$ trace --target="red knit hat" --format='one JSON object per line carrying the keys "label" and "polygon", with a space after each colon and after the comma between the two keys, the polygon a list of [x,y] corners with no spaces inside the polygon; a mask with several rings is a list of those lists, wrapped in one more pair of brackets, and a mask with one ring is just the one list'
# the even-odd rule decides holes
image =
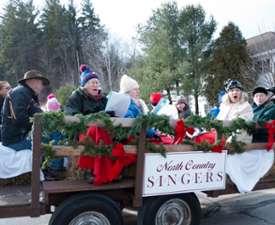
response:
{"label": "red knit hat", "polygon": [[153,106],[156,106],[160,100],[161,100],[162,96],[160,92],[155,92],[151,93],[150,97],[150,101]]}

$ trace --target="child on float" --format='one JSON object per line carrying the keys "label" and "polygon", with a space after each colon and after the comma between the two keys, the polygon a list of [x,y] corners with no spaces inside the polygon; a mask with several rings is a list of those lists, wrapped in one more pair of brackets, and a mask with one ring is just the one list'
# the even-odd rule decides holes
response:
{"label": "child on float", "polygon": [[[46,173],[46,176],[49,180],[49,176],[52,175],[52,178],[54,178],[54,174],[50,174],[50,171],[54,172],[55,171],[61,171],[65,169],[66,166],[67,168],[68,159],[66,158],[61,158],[57,159],[53,159],[49,161],[48,170],[47,172],[43,171]],[[45,111],[48,112],[57,112],[61,111],[61,105],[56,97],[53,93],[50,93],[47,97],[47,103],[46,101]],[[50,142],[55,145],[60,144],[60,142],[64,139],[64,135],[59,131],[54,131],[49,134],[48,137],[43,136],[43,141],[47,143]]]}
{"label": "child on float", "polygon": [[186,100],[183,96],[180,96],[177,101],[176,104],[176,106],[178,114],[178,118],[181,119],[185,119],[191,115],[192,114],[189,106]]}

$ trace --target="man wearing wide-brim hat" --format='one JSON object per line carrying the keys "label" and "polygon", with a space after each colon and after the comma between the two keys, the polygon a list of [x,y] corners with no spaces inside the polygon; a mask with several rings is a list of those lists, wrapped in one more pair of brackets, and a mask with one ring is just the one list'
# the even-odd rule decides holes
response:
{"label": "man wearing wide-brim hat", "polygon": [[32,126],[30,119],[36,113],[42,112],[38,100],[38,96],[43,90],[45,85],[49,85],[49,80],[45,77],[37,70],[30,70],[25,73],[23,78],[18,81],[18,85],[13,89],[9,93],[5,99],[4,104],[2,110],[2,121],[3,123],[1,133],[2,131],[2,144],[15,150],[18,151],[25,149],[31,149],[32,147],[31,140],[27,138]]}

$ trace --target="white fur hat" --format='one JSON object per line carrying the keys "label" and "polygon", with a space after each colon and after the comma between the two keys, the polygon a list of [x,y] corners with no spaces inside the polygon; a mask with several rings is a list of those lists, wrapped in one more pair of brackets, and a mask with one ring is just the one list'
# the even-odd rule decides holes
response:
{"label": "white fur hat", "polygon": [[139,88],[139,83],[138,85],[137,81],[125,74],[121,77],[120,84],[120,92],[122,93],[126,93],[133,89],[138,88]]}

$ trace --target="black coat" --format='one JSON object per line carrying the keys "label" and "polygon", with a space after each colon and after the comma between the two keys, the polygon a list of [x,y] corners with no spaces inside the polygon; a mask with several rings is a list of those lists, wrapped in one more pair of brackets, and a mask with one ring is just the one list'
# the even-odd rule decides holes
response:
{"label": "black coat", "polygon": [[34,91],[30,87],[26,85],[19,85],[10,91],[8,95],[5,99],[2,110],[2,141],[3,145],[8,145],[17,143],[25,139],[31,129],[32,125],[30,119],[35,113],[42,112],[39,106],[38,98]]}
{"label": "black coat", "polygon": [[69,98],[67,103],[65,106],[64,110],[66,114],[70,115],[81,114],[85,115],[102,111],[104,111],[107,103],[107,98],[104,96],[92,97],[94,96],[89,96],[83,89],[79,88],[80,89],[75,90]]}
{"label": "black coat", "polygon": [[2,124],[2,112],[1,114],[2,110],[2,109],[5,97],[4,96],[0,96],[0,124]]}

